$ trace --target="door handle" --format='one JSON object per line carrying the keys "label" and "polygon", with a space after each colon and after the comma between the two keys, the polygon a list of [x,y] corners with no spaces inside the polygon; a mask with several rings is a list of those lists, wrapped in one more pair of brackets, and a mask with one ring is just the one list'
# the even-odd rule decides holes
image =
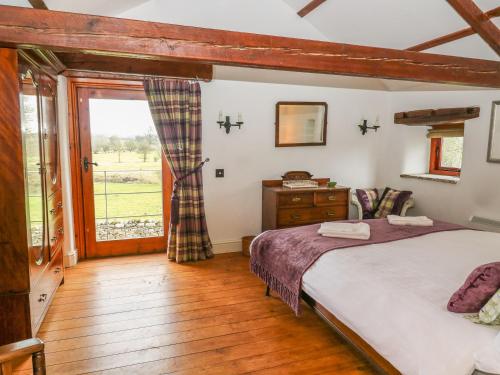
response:
{"label": "door handle", "polygon": [[88,172],[89,168],[90,163],[91,164],[97,167],[98,165],[97,163],[93,162],[89,162],[88,157],[84,157],[83,162],[83,167],[85,172]]}

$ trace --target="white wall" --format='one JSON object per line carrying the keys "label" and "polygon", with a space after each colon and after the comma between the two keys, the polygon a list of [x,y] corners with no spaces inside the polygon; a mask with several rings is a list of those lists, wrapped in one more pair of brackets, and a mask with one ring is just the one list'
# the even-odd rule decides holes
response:
{"label": "white wall", "polygon": [[400,173],[423,173],[428,171],[428,143],[425,127],[412,127],[393,124],[382,133],[385,146],[379,160],[377,179],[378,186],[387,185],[412,190],[416,199],[416,207],[410,214],[423,214],[461,224],[468,224],[468,220],[471,215],[484,216],[500,220],[500,164],[487,163],[486,158],[492,101],[500,99],[500,90],[461,92],[420,92],[390,93],[391,115],[396,112],[428,108],[462,107],[476,105],[480,106],[480,118],[466,121],[462,172],[460,180],[456,185],[445,183],[399,178]]}
{"label": "white wall", "polygon": [[[364,115],[373,122],[378,114],[382,124],[389,122],[388,93],[383,92],[257,83],[221,81],[202,84],[203,146],[203,155],[211,160],[204,170],[204,191],[209,231],[217,250],[223,243],[230,242],[224,248],[233,250],[242,236],[259,233],[261,228],[261,180],[266,179],[278,179],[287,170],[308,170],[317,177],[329,177],[341,184],[354,187],[375,185],[376,179],[377,154],[381,146],[382,132],[362,136],[357,126]],[[327,146],[274,148],[275,103],[279,101],[324,101],[328,103]],[[231,116],[234,122],[238,112],[242,112],[244,123],[241,130],[233,128],[228,136],[217,124],[219,109]],[[215,178],[215,168],[225,168],[225,178]]]}
{"label": "white wall", "polygon": [[[202,83],[203,156],[212,159],[204,169],[204,188],[208,227],[216,252],[238,251],[242,236],[259,233],[261,226],[261,180],[266,179],[278,179],[287,170],[308,170],[317,177],[329,177],[340,184],[352,187],[390,186],[412,190],[416,199],[416,208],[410,214],[422,214],[466,225],[470,214],[500,219],[500,164],[486,163],[486,159],[491,103],[498,98],[499,91],[459,92],[416,92],[394,93],[378,91],[329,88],[216,80],[209,83]],[[481,106],[481,118],[466,122],[463,168],[460,182],[456,185],[427,181],[404,179],[399,177],[401,173],[424,173],[428,167],[428,142],[425,128],[393,125],[394,112],[418,109],[466,106],[477,105]],[[308,147],[274,148],[275,103],[279,101],[324,101],[328,103],[327,146]],[[244,123],[241,129],[233,128],[228,135],[216,123],[220,110],[235,120],[238,112],[242,112]],[[363,137],[356,125],[363,116],[373,122],[378,114],[382,128]],[[63,139],[66,129],[66,113],[62,110],[60,127]],[[225,168],[225,178],[215,178],[215,168]],[[74,251],[74,244],[70,241],[64,244],[68,256]],[[60,86],[60,100],[63,105],[66,90]],[[69,196],[66,192],[64,197],[66,209],[70,209]],[[67,154],[67,145],[62,144],[62,155]],[[71,188],[63,174],[67,193]],[[69,235],[72,225],[70,220],[66,225]],[[70,167],[63,161],[63,171]]]}

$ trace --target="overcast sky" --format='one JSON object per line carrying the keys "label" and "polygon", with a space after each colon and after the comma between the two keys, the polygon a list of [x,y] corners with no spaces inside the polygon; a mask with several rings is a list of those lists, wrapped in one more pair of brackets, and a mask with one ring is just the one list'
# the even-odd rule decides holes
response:
{"label": "overcast sky", "polygon": [[89,99],[91,131],[92,135],[118,136],[122,138],[128,138],[146,134],[149,128],[154,126],[148,105],[147,100],[121,100],[99,99]]}

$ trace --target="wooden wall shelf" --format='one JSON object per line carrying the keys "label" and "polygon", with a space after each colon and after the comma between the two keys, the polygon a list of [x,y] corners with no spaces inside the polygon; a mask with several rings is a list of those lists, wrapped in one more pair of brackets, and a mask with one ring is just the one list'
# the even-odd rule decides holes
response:
{"label": "wooden wall shelf", "polygon": [[397,124],[401,124],[413,126],[430,126],[444,124],[453,124],[462,123],[467,120],[479,117],[480,109],[479,107],[463,107],[459,108],[428,109],[395,113],[394,118],[394,122]]}

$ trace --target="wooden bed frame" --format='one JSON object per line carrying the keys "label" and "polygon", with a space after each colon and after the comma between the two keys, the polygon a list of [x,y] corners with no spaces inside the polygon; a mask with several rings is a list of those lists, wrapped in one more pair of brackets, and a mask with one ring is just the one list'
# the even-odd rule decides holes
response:
{"label": "wooden bed frame", "polygon": [[[401,375],[401,372],[394,367],[390,362],[381,355],[370,345],[365,341],[355,332],[348,327],[343,323],[332,313],[306,293],[303,290],[301,294],[303,300],[333,329],[341,336],[355,349],[369,361],[373,365],[376,370],[382,374],[391,375]],[[495,375],[476,370],[470,375]],[[266,295],[269,296],[269,291],[266,289]]]}
{"label": "wooden bed frame", "polygon": [[356,333],[344,324],[323,306],[306,293],[302,291],[302,298],[324,321],[348,342],[352,346],[366,358],[375,368],[379,373],[390,375],[401,375],[401,372],[396,369],[393,365],[382,356]]}

